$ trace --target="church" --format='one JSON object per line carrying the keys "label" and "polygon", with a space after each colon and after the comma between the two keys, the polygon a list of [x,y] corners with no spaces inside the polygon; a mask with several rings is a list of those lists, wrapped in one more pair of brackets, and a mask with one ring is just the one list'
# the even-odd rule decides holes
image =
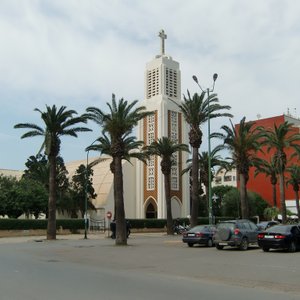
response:
{"label": "church", "polygon": [[[181,77],[179,63],[172,59],[173,58],[165,53],[165,40],[168,38],[163,29],[159,32],[160,44],[160,53],[152,60],[146,64],[145,77],[145,88],[144,99],[139,104],[146,107],[147,110],[154,111],[154,114],[140,121],[137,127],[137,140],[142,140],[145,145],[150,145],[153,141],[163,137],[168,137],[178,143],[188,144],[188,127],[176,103],[180,103],[181,99]],[[160,167],[160,158],[153,156],[148,160],[147,165],[142,162],[132,159],[131,163],[123,160],[124,199],[126,218],[166,218],[166,208],[164,188],[164,179]],[[97,210],[88,212],[92,219],[103,219],[108,211],[114,212],[113,183],[113,175],[110,171],[109,167],[111,160],[109,158],[93,167],[93,184],[97,197],[93,199],[93,203]],[[187,173],[181,176],[181,172],[185,167],[186,161],[188,158],[188,153],[183,152],[176,155],[176,163],[172,166],[171,175],[171,184],[172,212],[173,218],[180,217],[185,217],[190,214],[189,187],[189,177]],[[88,161],[88,152],[86,160],[76,161],[65,164],[69,172],[71,178],[80,164],[85,164],[93,160]]]}

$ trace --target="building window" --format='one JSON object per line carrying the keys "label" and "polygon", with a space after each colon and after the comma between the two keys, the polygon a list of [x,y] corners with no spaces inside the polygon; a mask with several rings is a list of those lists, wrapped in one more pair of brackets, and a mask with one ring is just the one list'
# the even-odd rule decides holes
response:
{"label": "building window", "polygon": [[173,70],[169,68],[166,68],[165,71],[165,94],[168,96],[177,98],[176,97],[178,96],[178,92],[177,88],[178,84],[177,82],[178,80],[178,76],[177,71]]}
{"label": "building window", "polygon": [[159,94],[159,87],[160,89],[159,81],[160,83],[159,76],[159,68],[155,68],[157,69],[149,70],[147,72],[147,97],[148,99]]}
{"label": "building window", "polygon": [[222,181],[222,177],[221,176],[217,176],[216,178],[215,176],[215,180],[216,184],[220,184]]}
{"label": "building window", "polygon": [[230,175],[226,175],[228,176],[224,176],[224,182],[227,182],[232,181],[232,176]]}
{"label": "building window", "polygon": [[[148,161],[147,168],[147,175],[146,173],[147,179],[147,190],[154,190],[155,188],[155,157],[153,156],[151,156]],[[147,116],[147,127],[148,131],[147,138],[147,142],[146,140],[147,145],[150,145],[155,139],[155,116],[153,115],[149,115],[151,116]]]}
{"label": "building window", "polygon": [[[172,166],[171,171],[171,189],[174,190],[179,190],[179,162],[178,153],[175,153],[173,156],[174,165]],[[170,111],[170,139],[175,142],[178,142],[178,113],[174,111]]]}

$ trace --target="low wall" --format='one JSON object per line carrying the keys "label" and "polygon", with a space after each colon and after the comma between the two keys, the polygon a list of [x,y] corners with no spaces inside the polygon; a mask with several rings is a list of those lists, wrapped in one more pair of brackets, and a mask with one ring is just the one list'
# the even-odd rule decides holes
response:
{"label": "low wall", "polygon": [[[32,236],[41,236],[45,235],[46,237],[46,230],[0,230],[0,238],[5,237],[13,237]],[[139,229],[133,228],[131,230],[132,233],[142,233],[161,232],[165,232],[166,230],[162,228],[143,228]],[[65,229],[61,229],[57,230],[57,235],[62,235],[75,234],[69,230]],[[84,234],[84,230],[79,230],[75,233],[78,234]],[[102,231],[91,231],[88,233],[105,233]]]}

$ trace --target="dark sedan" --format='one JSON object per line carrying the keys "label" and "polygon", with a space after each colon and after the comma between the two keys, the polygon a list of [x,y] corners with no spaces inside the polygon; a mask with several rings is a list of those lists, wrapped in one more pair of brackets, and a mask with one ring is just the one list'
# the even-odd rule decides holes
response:
{"label": "dark sedan", "polygon": [[258,243],[259,247],[263,249],[263,251],[267,252],[271,249],[284,249],[290,252],[294,252],[300,248],[300,227],[297,225],[275,225],[262,232],[258,234]]}
{"label": "dark sedan", "polygon": [[200,225],[192,228],[188,231],[183,233],[183,237],[182,240],[183,242],[188,244],[189,247],[191,247],[195,244],[202,244],[211,247],[213,246],[213,242],[212,238],[215,231],[215,226],[211,225]]}
{"label": "dark sedan", "polygon": [[263,231],[275,225],[277,225],[280,223],[277,221],[264,221],[257,224],[257,226],[259,231]]}

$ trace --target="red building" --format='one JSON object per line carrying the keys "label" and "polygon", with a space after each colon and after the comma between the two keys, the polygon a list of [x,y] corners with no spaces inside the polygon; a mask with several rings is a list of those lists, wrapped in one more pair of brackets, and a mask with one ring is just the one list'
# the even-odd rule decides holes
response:
{"label": "red building", "polygon": [[[272,206],[273,206],[272,186],[270,182],[270,177],[268,177],[264,174],[260,174],[254,177],[255,168],[250,168],[249,176],[249,180],[247,184],[247,190],[255,192],[259,194]],[[274,129],[274,123],[277,127],[286,121],[292,124],[295,130],[295,134],[300,132],[300,120],[286,115],[281,115],[279,116],[264,119],[260,119],[255,121],[256,126],[261,126],[267,129]],[[285,196],[287,209],[291,210],[292,212],[296,212],[295,207],[295,195],[293,190],[291,186],[285,187]],[[269,161],[274,151],[267,152],[267,147],[263,148],[264,153],[257,152],[257,155],[262,158]],[[279,190],[279,179],[276,187],[277,203],[277,207],[280,207]],[[295,164],[300,164],[298,158],[294,158],[293,160],[288,162],[288,165]],[[286,150],[287,157],[290,157],[293,151],[291,148]],[[290,174],[286,173],[286,177],[288,178]]]}

